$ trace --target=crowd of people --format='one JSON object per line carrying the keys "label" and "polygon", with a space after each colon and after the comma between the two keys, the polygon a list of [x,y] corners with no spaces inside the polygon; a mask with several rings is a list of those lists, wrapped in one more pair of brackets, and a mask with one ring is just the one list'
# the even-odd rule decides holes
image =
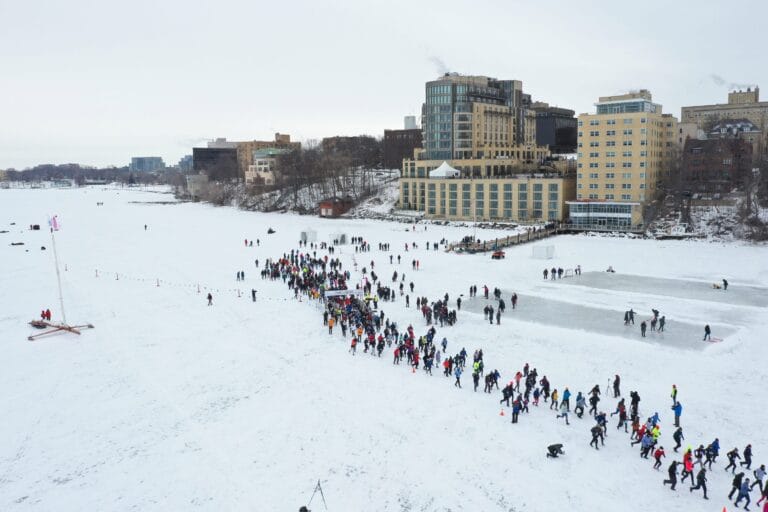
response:
{"label": "crowd of people", "polygon": [[[434,368],[442,366],[442,374],[457,388],[462,388],[462,378],[467,371],[471,373],[473,391],[477,392],[482,381],[484,394],[501,393],[499,404],[510,408],[511,423],[516,424],[536,410],[554,411],[554,419],[571,426],[570,413],[589,427],[589,446],[597,450],[606,445],[609,421],[616,415],[616,431],[628,434],[631,446],[639,446],[639,458],[653,460],[653,469],[660,470],[666,457],[674,458],[682,452],[682,458],[670,461],[663,484],[676,491],[678,482],[691,481],[690,492],[702,490],[703,499],[709,499],[707,485],[709,475],[720,454],[720,439],[682,449],[685,438],[680,421],[683,409],[676,386],[672,386],[670,407],[675,427],[671,437],[675,444],[669,454],[661,444],[662,431],[661,416],[657,411],[647,416],[641,413],[639,392],[634,390],[624,397],[620,375],[615,375],[605,393],[597,384],[585,393],[578,389],[572,405],[573,394],[568,386],[556,386],[541,372],[527,363],[509,373],[513,376],[506,384],[500,385],[502,374],[498,369],[487,370],[482,348],[475,348],[471,354],[464,348],[450,347],[446,337],[439,338],[433,319],[442,327],[453,325],[461,308],[461,296],[456,299],[457,309],[450,309],[448,293],[433,302],[423,297],[416,297],[416,307],[420,309],[425,320],[424,332],[419,334],[412,324],[402,328],[369,300],[372,284],[377,285],[375,298],[394,301],[394,288],[385,287],[375,277],[371,282],[364,271],[361,281],[352,287],[352,275],[332,253],[319,257],[315,250],[311,254],[293,250],[280,258],[267,260],[261,272],[262,279],[283,280],[295,297],[304,296],[321,302],[323,323],[329,335],[339,332],[344,339],[351,337],[348,353],[355,357],[359,353],[378,358],[388,349],[392,353],[392,366],[406,366],[410,371],[433,375]],[[768,512],[768,486],[765,464],[752,469],[752,447],[749,443],[741,452],[735,447],[726,453],[728,464],[724,469],[733,473],[732,490],[728,496],[738,506],[743,502],[746,511],[752,500],[751,494],[757,489],[757,504],[765,502],[763,510]],[[500,290],[493,289],[497,307],[486,305],[485,318],[497,321],[503,308]],[[663,332],[666,319],[653,309],[650,329]],[[547,446],[547,457],[556,458],[565,453],[561,442]],[[615,409],[608,415],[599,404],[607,400],[616,400]],[[371,246],[361,238],[356,238],[358,253]],[[625,312],[625,325],[634,324],[634,310]],[[470,299],[477,296],[477,287],[472,285],[469,292]],[[483,298],[489,299],[490,289],[484,285]],[[562,272],[553,268],[549,275],[561,276]],[[378,244],[381,251],[389,250],[389,244]],[[403,274],[399,289],[402,296],[405,278]],[[417,260],[412,260],[413,271],[418,269]],[[398,283],[398,273],[394,272],[392,282]],[[512,300],[513,309],[517,304],[516,294]],[[409,286],[412,293],[415,285],[412,281]],[[370,265],[372,277],[374,265],[372,260]]]}

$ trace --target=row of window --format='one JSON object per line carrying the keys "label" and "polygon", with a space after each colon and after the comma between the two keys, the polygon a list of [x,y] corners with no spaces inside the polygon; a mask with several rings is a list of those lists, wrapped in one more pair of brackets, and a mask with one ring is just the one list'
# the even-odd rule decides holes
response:
{"label": "row of window", "polygon": [[[589,123],[590,126],[600,126],[600,119],[591,119]],[[633,124],[634,121],[633,118],[623,118],[623,124]],[[607,125],[616,125],[616,119],[610,119],[605,121]],[[646,123],[648,118],[641,118],[640,121],[642,123]],[[580,120],[578,123],[578,126],[582,126],[584,122]]]}
{"label": "row of window", "polygon": [[[633,175],[630,171],[627,173],[622,173],[621,176],[622,179],[632,179]],[[605,173],[605,179],[614,179],[616,175],[612,172],[607,172],[609,173]],[[589,179],[599,179],[599,173],[589,173]],[[646,173],[639,173],[639,179],[646,179]],[[583,179],[583,174],[578,172],[577,179]]]}
{"label": "row of window", "polygon": [[[600,131],[594,130],[589,132],[589,137],[600,137]],[[625,136],[629,136],[633,135],[633,129],[624,129],[622,134]],[[616,130],[606,130],[606,136],[616,136]],[[646,129],[642,128],[641,131],[642,136],[647,134]],[[583,137],[583,132],[579,131],[578,134],[579,137]]]}
{"label": "row of window", "polygon": [[[588,164],[590,169],[595,169],[600,167],[600,164],[596,162],[592,162]],[[622,162],[622,168],[633,168],[632,162]],[[608,162],[603,166],[606,168],[616,168],[615,162]],[[646,163],[641,161],[639,167],[646,168]],[[582,168],[582,163],[578,163],[578,168]]]}
{"label": "row of window", "polygon": [[[581,194],[577,194],[577,199],[601,199],[599,195],[600,194],[592,193],[585,197]],[[632,200],[631,194],[621,194],[620,197],[621,200],[629,201]],[[615,200],[616,198],[614,194],[605,194],[602,199],[609,200]]]}
{"label": "row of window", "polygon": [[[629,190],[633,188],[631,183],[621,183],[621,189]],[[616,189],[616,184],[611,183],[607,183],[602,186],[606,189]],[[595,183],[590,183],[588,189],[599,189],[602,185]],[[578,189],[582,189],[584,184],[579,183],[577,186]],[[645,189],[645,183],[639,185],[639,189]]]}

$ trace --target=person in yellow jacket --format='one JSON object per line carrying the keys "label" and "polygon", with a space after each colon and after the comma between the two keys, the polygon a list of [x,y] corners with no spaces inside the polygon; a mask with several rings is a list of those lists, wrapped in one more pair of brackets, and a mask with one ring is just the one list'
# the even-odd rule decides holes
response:
{"label": "person in yellow jacket", "polygon": [[557,389],[554,389],[551,395],[551,402],[550,409],[553,409],[557,411],[559,405],[558,402],[559,398],[559,394]]}

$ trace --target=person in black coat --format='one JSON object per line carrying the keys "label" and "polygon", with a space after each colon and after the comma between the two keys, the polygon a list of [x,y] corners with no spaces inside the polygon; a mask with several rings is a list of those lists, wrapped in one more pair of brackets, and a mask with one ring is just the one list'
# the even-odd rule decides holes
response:
{"label": "person in black coat", "polygon": [[701,468],[696,477],[696,485],[690,488],[690,493],[694,490],[703,489],[704,499],[708,500],[706,482],[707,481],[706,474],[706,469]]}
{"label": "person in black coat", "polygon": [[681,463],[675,460],[670,465],[668,469],[668,473],[669,477],[668,479],[664,480],[663,485],[671,484],[671,490],[675,490],[677,482],[677,465]]}
{"label": "person in black coat", "polygon": [[732,489],[728,496],[729,500],[732,499],[734,494],[738,494],[742,484],[744,476],[744,472],[739,472],[741,473],[736,474],[732,482]]}
{"label": "person in black coat", "polygon": [[562,449],[563,444],[553,444],[548,446],[548,450],[547,457],[556,458],[559,456],[557,455],[563,455],[564,451]]}
{"label": "person in black coat", "polygon": [[744,449],[743,453],[743,457],[744,461],[740,462],[740,466],[746,466],[747,469],[751,469],[752,455],[752,449],[751,444],[748,444]]}

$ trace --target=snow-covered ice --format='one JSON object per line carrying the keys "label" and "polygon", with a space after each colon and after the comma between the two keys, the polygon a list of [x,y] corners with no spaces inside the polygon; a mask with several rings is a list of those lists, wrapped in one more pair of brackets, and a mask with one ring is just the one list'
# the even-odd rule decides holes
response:
{"label": "snow-covered ice", "polygon": [[[0,287],[0,511],[203,510],[295,511],[309,500],[318,478],[331,511],[528,511],[587,510],[722,511],[731,482],[722,454],[709,477],[710,502],[680,484],[676,493],[661,484],[672,456],[670,385],[680,388],[686,445],[707,444],[718,436],[724,452],[753,443],[756,465],[768,462],[768,434],[763,430],[768,288],[768,250],[765,246],[561,236],[538,243],[556,245],[555,260],[532,260],[530,245],[508,248],[504,260],[492,261],[489,254],[458,255],[424,249],[427,242],[456,241],[473,232],[470,228],[396,223],[246,212],[194,203],[165,204],[173,196],[125,190],[91,188],[66,190],[0,190]],[[620,373],[623,393],[639,391],[641,415],[661,414],[667,458],[659,473],[610,425],[604,449],[589,448],[591,420],[573,418],[568,428],[544,403],[514,425],[499,407],[500,394],[473,393],[468,373],[461,391],[438,371],[432,377],[391,363],[391,349],[381,359],[347,353],[348,341],[326,332],[317,303],[294,300],[282,281],[262,281],[254,264],[291,251],[304,228],[316,229],[319,242],[338,232],[367,239],[373,251],[356,255],[351,245],[336,250],[346,267],[371,265],[386,283],[395,269],[416,287],[408,310],[402,298],[379,304],[390,318],[423,334],[428,327],[413,306],[415,294],[434,300],[449,292],[451,302],[464,294],[456,326],[437,329],[437,338],[448,337],[450,353],[483,348],[488,371],[498,367],[504,383],[527,361],[550,379],[553,388],[584,392]],[[50,232],[28,230],[29,224],[45,224],[49,214],[58,214],[63,229],[56,236],[68,322],[94,324],[96,329],[27,342],[34,330],[26,323],[47,307],[60,319]],[[484,299],[467,297],[471,284],[502,288],[508,306],[500,325],[489,325],[481,315]],[[641,340],[638,326],[624,327],[623,312],[631,307],[644,319],[654,307],[667,317],[667,333]],[[544,282],[543,267],[573,268],[579,263],[583,276]],[[562,441],[567,455],[556,460],[545,459],[546,445]],[[390,242],[403,263],[391,265],[377,243]],[[703,325],[709,323],[722,343],[702,343]],[[506,231],[478,230],[478,238],[507,237]],[[508,298],[512,290],[520,296],[519,309],[513,312]],[[616,401],[604,396],[600,409],[612,413]],[[710,287],[724,277],[731,283],[727,292]],[[259,238],[261,246],[245,247],[243,241]],[[326,510],[316,495],[310,509]],[[403,245],[414,241],[420,248],[404,252]],[[234,279],[240,269],[247,274],[244,283]],[[258,289],[258,302],[251,302],[250,289]],[[602,272],[611,264],[618,272],[610,276]],[[215,305],[205,305],[210,290]]]}

